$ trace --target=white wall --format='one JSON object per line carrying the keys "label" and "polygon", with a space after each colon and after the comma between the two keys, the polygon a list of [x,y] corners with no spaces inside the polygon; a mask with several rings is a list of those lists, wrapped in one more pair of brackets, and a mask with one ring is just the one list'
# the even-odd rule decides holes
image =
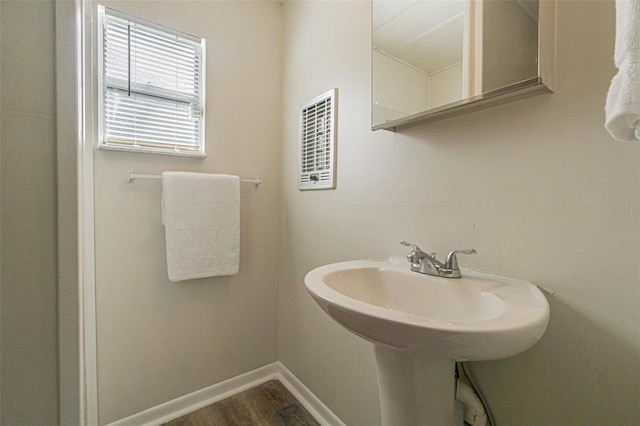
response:
{"label": "white wall", "polygon": [[429,96],[428,78],[426,74],[415,69],[385,54],[373,50],[372,58],[373,67],[376,71],[372,78],[375,89],[372,93],[372,101],[373,105],[372,114],[373,123],[377,124],[407,116],[427,109]]}
{"label": "white wall", "polygon": [[[334,261],[406,254],[397,241],[405,239],[442,254],[452,249],[474,247],[480,255],[462,259],[468,265],[540,284],[557,292],[551,299],[551,320],[547,333],[534,348],[511,359],[472,365],[500,425],[630,425],[640,423],[639,394],[640,315],[640,144],[614,142],[603,128],[605,95],[614,71],[612,62],[614,31],[614,1],[559,1],[557,92],[397,133],[370,131],[370,4],[364,1],[320,2],[288,2],[283,5],[284,75],[281,246],[279,312],[279,359],[349,425],[372,425],[380,422],[372,345],[342,329],[316,306],[303,287],[303,277],[311,268]],[[339,89],[337,190],[300,192],[296,189],[297,115],[300,104],[333,86]]]}
{"label": "white wall", "polygon": [[[208,158],[203,160],[158,155],[95,151],[95,174],[96,268],[99,417],[101,424],[108,423],[270,363],[277,361],[277,281],[281,99],[281,17],[279,4],[275,2],[149,1],[110,2],[106,5],[207,39],[207,84],[206,139]],[[166,170],[184,170],[261,177],[265,182],[259,189],[243,184],[241,190],[241,259],[239,275],[172,283],[167,280],[164,234],[160,214],[161,188],[159,180],[139,180],[132,184],[125,183],[126,172],[158,174]]]}
{"label": "white wall", "polygon": [[482,3],[483,13],[482,50],[482,92],[498,89],[508,85],[536,77],[538,68],[537,58],[538,48],[538,38],[537,23],[523,8],[520,3],[513,1],[488,1]]}
{"label": "white wall", "polygon": [[463,93],[463,70],[462,63],[454,66],[437,72],[430,75],[429,80],[429,108],[436,108],[451,103],[459,101],[464,98]]}
{"label": "white wall", "polygon": [[377,51],[372,51],[372,121],[374,125],[401,118],[450,103],[462,100],[462,63],[428,75],[403,63]]}
{"label": "white wall", "polygon": [[56,203],[56,171],[54,42],[55,38],[54,13],[54,1],[27,2],[17,1],[2,1],[0,7],[1,110],[0,137],[2,142],[0,187],[1,199],[0,225],[2,230],[0,266],[2,287],[0,344],[2,351],[0,385],[0,423],[10,425],[58,424],[57,332]]}

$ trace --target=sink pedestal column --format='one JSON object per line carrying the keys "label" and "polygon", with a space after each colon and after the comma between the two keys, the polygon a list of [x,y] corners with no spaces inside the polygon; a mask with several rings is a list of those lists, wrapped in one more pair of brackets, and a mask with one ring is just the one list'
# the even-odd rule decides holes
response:
{"label": "sink pedestal column", "polygon": [[403,425],[408,426],[418,425],[425,426],[444,426],[453,425],[453,410],[455,394],[455,362],[426,348],[415,347],[400,349],[378,344],[374,344],[381,404],[382,426],[389,426]]}

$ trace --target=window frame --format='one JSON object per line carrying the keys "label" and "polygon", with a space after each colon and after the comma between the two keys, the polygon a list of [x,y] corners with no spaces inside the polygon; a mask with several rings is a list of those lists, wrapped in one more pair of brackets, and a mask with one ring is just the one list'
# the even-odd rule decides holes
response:
{"label": "window frame", "polygon": [[[98,114],[98,149],[142,153],[148,153],[169,155],[206,158],[205,143],[205,113],[206,73],[206,39],[196,36],[122,12],[103,6],[98,4],[97,49],[97,60],[98,106],[97,110]],[[133,141],[129,143],[114,143],[106,140],[106,129],[105,116],[106,112],[105,97],[107,89],[107,83],[104,73],[104,53],[105,46],[104,31],[108,14],[109,15],[132,22],[175,36],[188,40],[199,46],[199,56],[200,60],[198,72],[198,95],[196,104],[199,108],[199,131],[197,143],[192,150],[181,149],[174,144],[158,142],[151,146],[146,144],[140,145]],[[166,97],[159,95],[163,88],[153,88],[149,90],[136,92],[146,96],[152,93],[160,98],[175,101],[177,97]]]}

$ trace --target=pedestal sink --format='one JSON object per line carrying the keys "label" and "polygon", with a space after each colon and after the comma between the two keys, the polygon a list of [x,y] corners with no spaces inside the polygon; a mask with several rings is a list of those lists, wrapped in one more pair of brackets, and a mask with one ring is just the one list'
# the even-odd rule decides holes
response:
{"label": "pedestal sink", "polygon": [[455,361],[471,361],[494,360],[510,357],[528,349],[540,339],[545,331],[549,320],[549,305],[541,291],[532,283],[466,270],[462,270],[462,279],[449,279],[411,272],[405,259],[393,259],[349,261],[322,266],[311,271],[305,276],[305,284],[312,297],[329,316],[350,331],[374,344],[380,393],[383,425],[419,425],[448,426],[453,423],[453,405],[455,388]]}

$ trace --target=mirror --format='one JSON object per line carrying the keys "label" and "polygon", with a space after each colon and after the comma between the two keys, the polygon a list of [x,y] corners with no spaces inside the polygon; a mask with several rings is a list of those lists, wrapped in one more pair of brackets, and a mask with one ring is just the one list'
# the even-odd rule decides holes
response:
{"label": "mirror", "polygon": [[555,2],[534,0],[372,0],[372,128],[396,130],[533,95],[552,91],[555,30]]}

